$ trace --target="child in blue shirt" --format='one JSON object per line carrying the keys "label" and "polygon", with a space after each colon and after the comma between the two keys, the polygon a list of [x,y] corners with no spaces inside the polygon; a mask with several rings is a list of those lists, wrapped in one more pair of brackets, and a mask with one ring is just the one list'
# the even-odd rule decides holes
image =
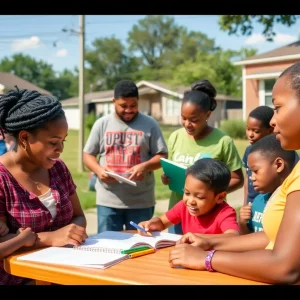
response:
{"label": "child in blue shirt", "polygon": [[250,144],[246,149],[242,160],[244,167],[246,170],[247,179],[244,182],[244,205],[246,205],[250,202],[253,202],[254,199],[259,193],[253,188],[251,178],[251,171],[248,166],[248,156],[251,149],[254,144],[263,137],[273,133],[273,127],[270,126],[270,120],[272,119],[274,112],[272,108],[268,106],[259,106],[250,112],[247,120],[246,129],[246,133],[248,140]]}
{"label": "child in blue shirt", "polygon": [[239,225],[241,234],[246,234],[252,232],[263,231],[261,220],[266,205],[270,198],[275,196],[281,185],[286,178],[290,173],[295,165],[297,153],[294,151],[284,150],[281,146],[275,135],[271,134],[262,138],[251,147],[248,157],[248,165],[252,173],[251,177],[254,191],[259,194],[254,198],[253,203],[249,202],[248,204],[243,206],[240,210]]}

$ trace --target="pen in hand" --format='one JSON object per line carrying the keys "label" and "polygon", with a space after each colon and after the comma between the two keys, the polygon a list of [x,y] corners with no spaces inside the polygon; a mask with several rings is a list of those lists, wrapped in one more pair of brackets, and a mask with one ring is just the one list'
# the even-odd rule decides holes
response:
{"label": "pen in hand", "polygon": [[147,231],[143,228],[138,225],[132,221],[130,221],[130,224],[137,229],[138,229],[145,233],[149,236],[152,236],[151,232]]}

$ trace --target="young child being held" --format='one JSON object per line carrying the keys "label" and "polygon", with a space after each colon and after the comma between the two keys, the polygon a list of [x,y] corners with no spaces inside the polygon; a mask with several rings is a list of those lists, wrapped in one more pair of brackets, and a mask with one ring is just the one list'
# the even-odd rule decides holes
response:
{"label": "young child being held", "polygon": [[254,144],[263,137],[273,133],[273,127],[271,127],[270,122],[274,113],[273,109],[268,106],[259,106],[250,112],[247,120],[246,129],[246,133],[248,140],[250,144],[246,149],[243,158],[243,164],[246,170],[247,177],[244,183],[244,205],[246,205],[250,202],[253,202],[254,198],[259,194],[253,187],[251,179],[251,171],[247,163],[248,159],[249,152]]}
{"label": "young child being held", "polygon": [[248,156],[248,165],[252,173],[251,177],[254,190],[259,193],[254,199],[252,204],[250,201],[247,205],[243,206],[240,210],[239,225],[241,234],[247,234],[253,232],[262,231],[263,229],[261,221],[265,206],[271,199],[270,197],[274,197],[279,189],[282,183],[291,172],[295,165],[295,158],[297,154],[295,151],[284,150],[274,134],[270,134],[262,138],[253,145]]}
{"label": "young child being held", "polygon": [[[187,168],[183,199],[164,214],[158,217],[154,217],[147,221],[140,222],[139,226],[143,227],[146,231],[162,231],[171,226],[181,222],[183,233],[191,232],[201,234],[205,234],[207,238],[210,234],[214,236],[221,234],[228,234],[239,235],[239,229],[235,210],[224,201],[226,196],[229,183],[231,178],[231,174],[227,166],[223,162],[210,158],[204,158],[196,161],[194,164]],[[146,234],[139,230],[140,234],[144,235]]]}
{"label": "young child being held", "polygon": [[0,219],[0,260],[1,260],[5,257],[11,254],[15,251],[24,246],[29,247],[29,246],[33,246],[36,240],[37,236],[30,228],[21,228],[18,230],[19,234],[14,237],[6,241],[3,237],[7,235],[9,231],[9,229],[6,224],[2,221]]}

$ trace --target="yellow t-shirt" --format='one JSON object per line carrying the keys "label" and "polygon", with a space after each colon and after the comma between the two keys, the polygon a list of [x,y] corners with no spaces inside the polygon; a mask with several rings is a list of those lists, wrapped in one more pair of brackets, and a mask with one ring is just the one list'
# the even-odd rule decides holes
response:
{"label": "yellow t-shirt", "polygon": [[274,193],[274,197],[271,196],[266,205],[262,219],[262,223],[264,231],[268,237],[270,242],[265,249],[273,249],[275,241],[279,228],[281,222],[283,217],[284,209],[285,211],[286,200],[289,193],[300,190],[300,160],[294,168],[288,177],[285,179],[277,193]]}

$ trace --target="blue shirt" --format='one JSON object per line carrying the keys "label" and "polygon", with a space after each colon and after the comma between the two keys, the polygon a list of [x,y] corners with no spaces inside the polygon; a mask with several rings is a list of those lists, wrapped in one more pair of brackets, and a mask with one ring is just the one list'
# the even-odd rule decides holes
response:
{"label": "blue shirt", "polygon": [[[247,179],[248,185],[248,190],[247,203],[252,202],[253,202],[255,197],[260,193],[254,190],[252,180],[250,179],[251,177],[252,172],[250,168],[248,166],[248,156],[251,149],[252,145],[250,145],[246,148],[242,161],[243,161],[243,165],[246,170]],[[295,152],[295,165],[298,163],[299,159],[299,157],[296,151]]]}
{"label": "blue shirt", "polygon": [[256,232],[264,230],[263,229],[261,221],[265,206],[267,202],[272,194],[273,193],[268,193],[266,194],[258,194],[253,201],[251,208],[251,219],[248,221],[247,225],[248,229],[252,232]]}
{"label": "blue shirt", "polygon": [[246,170],[247,179],[248,185],[248,190],[247,203],[252,202],[257,195],[260,193],[254,190],[252,180],[250,179],[252,172],[248,166],[248,156],[251,149],[252,145],[251,145],[246,148],[242,161],[243,161],[243,165]]}

